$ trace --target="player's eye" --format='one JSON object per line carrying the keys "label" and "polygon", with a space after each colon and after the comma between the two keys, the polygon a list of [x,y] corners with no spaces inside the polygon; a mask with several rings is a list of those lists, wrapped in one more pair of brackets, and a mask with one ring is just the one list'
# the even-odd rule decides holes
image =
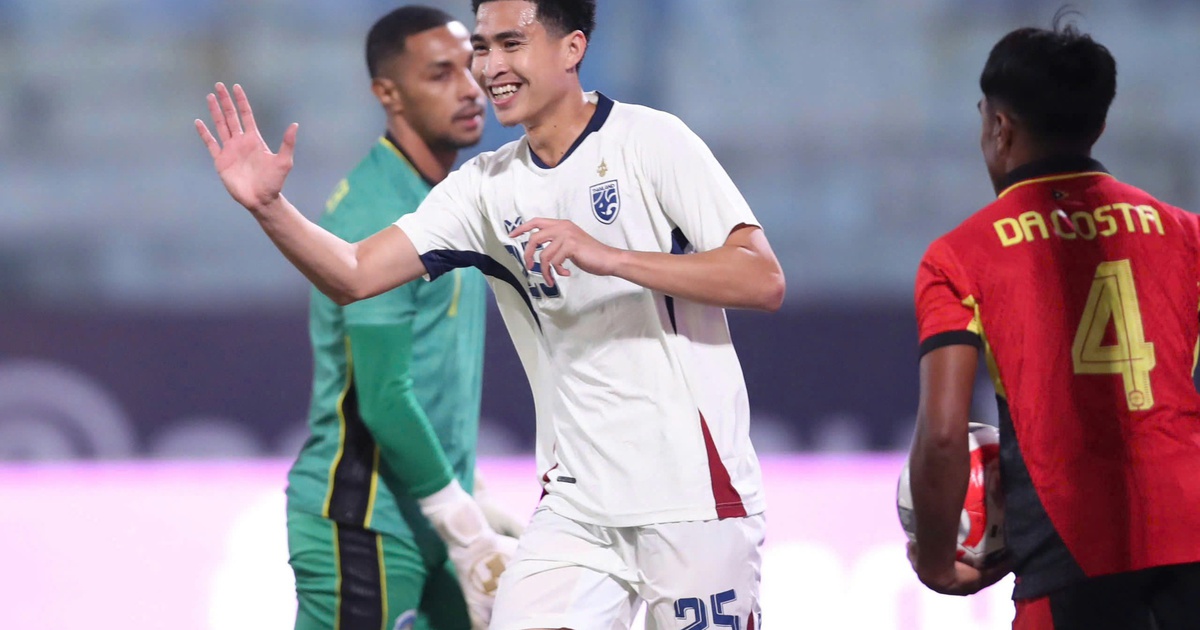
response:
{"label": "player's eye", "polygon": [[503,43],[504,48],[506,51],[510,51],[514,50],[520,46],[520,42],[516,40],[509,40]]}

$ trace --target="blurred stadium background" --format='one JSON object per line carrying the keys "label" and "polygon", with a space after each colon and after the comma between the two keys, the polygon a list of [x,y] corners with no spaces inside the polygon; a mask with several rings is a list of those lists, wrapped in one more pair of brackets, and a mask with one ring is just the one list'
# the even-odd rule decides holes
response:
{"label": "blurred stadium background", "polygon": [[[175,543],[191,548],[261,511],[261,536],[282,538],[282,472],[304,438],[310,364],[305,321],[308,286],[224,192],[191,125],[215,80],[245,85],[272,145],[290,121],[301,122],[298,160],[286,192],[310,216],[382,131],[382,118],[369,91],[361,46],[372,21],[400,3],[375,0],[0,0],[0,508],[0,565],[39,565],[1,572],[0,589],[29,605],[0,609],[0,628],[59,628],[50,609],[79,614],[93,627],[288,627],[278,616],[248,617],[233,603],[156,615],[118,600],[84,608],[65,585],[99,589],[113,564],[60,541],[80,532],[43,527],[47,521],[93,519],[146,562],[121,568],[120,592],[139,597],[131,583],[171,581],[161,566],[194,573],[148,543],[177,525]],[[1000,628],[1012,616],[1002,585],[965,603],[920,595],[903,559],[888,490],[910,438],[916,402],[916,347],[910,292],[915,267],[927,243],[992,198],[978,149],[978,75],[991,44],[1014,26],[1048,24],[1058,4],[1029,0],[600,0],[599,25],[582,72],[586,88],[676,113],[707,141],[755,209],[787,271],[790,288],[783,312],[729,314],[750,391],[756,445],[778,475],[772,500],[774,519],[763,598],[774,627]],[[1200,209],[1200,4],[1192,0],[1079,0],[1079,25],[1112,50],[1119,64],[1118,95],[1096,155],[1118,176],[1188,209]],[[527,468],[534,430],[528,386],[497,315],[489,323],[481,449],[516,498],[537,492]],[[280,510],[261,510],[253,500],[222,502],[174,501],[179,520],[152,507],[184,492],[219,492],[225,483],[255,489]],[[817,613],[884,592],[893,612],[871,619]],[[481,150],[519,137],[491,119]],[[472,24],[468,0],[425,0]],[[989,385],[980,381],[977,419],[995,418]],[[794,609],[781,584],[803,592],[816,608]],[[805,566],[840,571],[845,581],[814,580]],[[229,583],[204,576],[205,589],[230,593]],[[870,520],[856,541],[846,523]],[[83,499],[113,491],[110,504]],[[785,592],[772,611],[767,592]]]}

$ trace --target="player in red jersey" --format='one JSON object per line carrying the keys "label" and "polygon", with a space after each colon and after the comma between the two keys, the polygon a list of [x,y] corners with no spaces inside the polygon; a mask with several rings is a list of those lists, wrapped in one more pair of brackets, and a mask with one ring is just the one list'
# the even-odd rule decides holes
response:
{"label": "player in red jersey", "polygon": [[[918,543],[909,553],[920,580],[935,591],[965,596],[995,582],[1011,568],[1016,573],[1014,629],[1200,628],[1200,399],[1193,382],[1200,319],[1200,224],[1195,217],[1109,175],[1090,155],[1116,91],[1116,66],[1108,50],[1071,26],[1050,30],[1026,28],[1010,32],[993,47],[981,77],[982,150],[998,199],[931,244],[918,269],[915,298],[920,338],[920,404],[910,464]],[[955,561],[956,534],[968,478],[967,425],[979,351],[983,351],[998,397],[1008,559],[1004,566],[980,570]]]}

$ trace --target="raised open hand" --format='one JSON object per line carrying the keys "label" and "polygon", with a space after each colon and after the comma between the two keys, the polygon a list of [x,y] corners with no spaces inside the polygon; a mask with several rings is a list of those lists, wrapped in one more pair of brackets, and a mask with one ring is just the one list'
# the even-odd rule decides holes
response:
{"label": "raised open hand", "polygon": [[207,100],[219,142],[200,119],[195,120],[196,129],[213,158],[215,168],[226,189],[234,199],[251,211],[259,210],[279,198],[284,182],[293,165],[293,157],[298,124],[294,123],[286,130],[278,153],[272,153],[257,128],[249,102],[242,88],[235,84],[232,97],[223,83],[216,83],[216,95],[209,93]]}

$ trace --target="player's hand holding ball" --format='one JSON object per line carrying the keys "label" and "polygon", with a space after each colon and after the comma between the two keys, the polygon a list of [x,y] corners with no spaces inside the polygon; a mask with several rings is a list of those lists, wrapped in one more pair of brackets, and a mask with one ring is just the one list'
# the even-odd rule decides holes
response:
{"label": "player's hand holding ball", "polygon": [[932,569],[918,565],[918,551],[909,466],[906,462],[899,479],[897,491],[897,507],[901,524],[908,538],[908,557],[922,582],[939,593],[955,595],[970,595],[995,583],[1011,570],[1004,544],[1004,518],[1003,495],[1000,483],[998,430],[993,426],[973,422],[969,424],[970,473],[967,491],[960,519],[955,557],[952,564]]}

